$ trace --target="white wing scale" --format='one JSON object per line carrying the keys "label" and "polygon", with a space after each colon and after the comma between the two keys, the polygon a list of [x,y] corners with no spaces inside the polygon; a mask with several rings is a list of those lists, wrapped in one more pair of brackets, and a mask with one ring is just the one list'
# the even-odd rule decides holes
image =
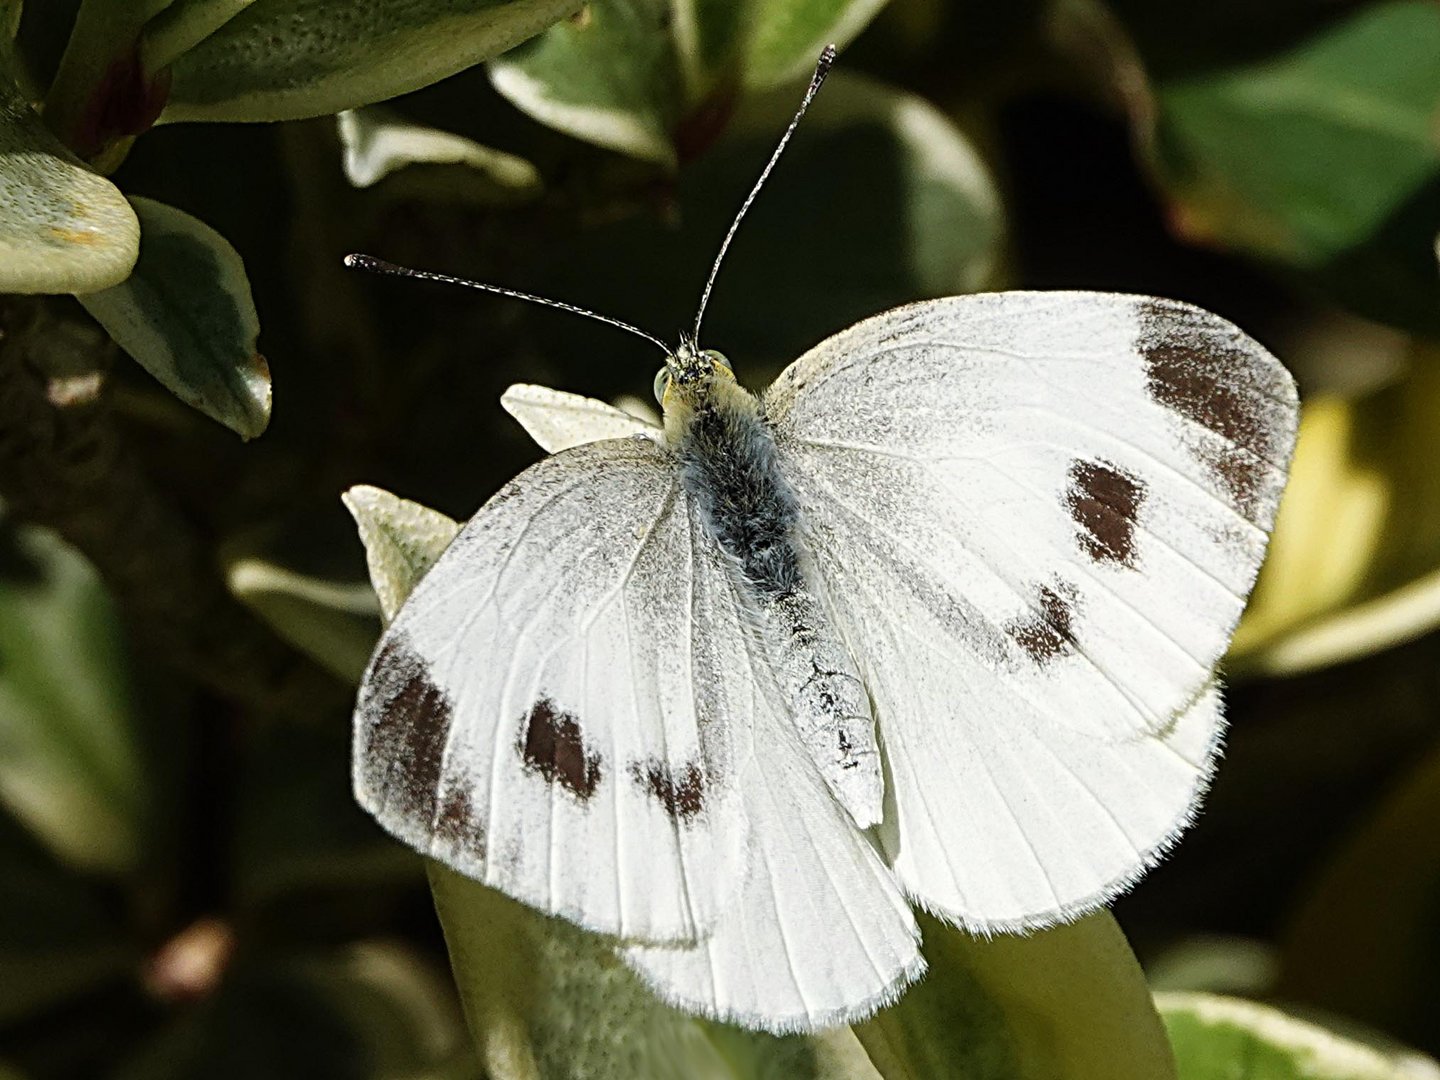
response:
{"label": "white wing scale", "polygon": [[745,825],[737,794],[737,771],[749,757],[749,730],[732,719],[747,707],[730,673],[744,669],[744,627],[716,548],[692,546],[689,508],[664,451],[648,439],[595,442],[546,459],[507,485],[467,524],[399,612],[371,662],[357,708],[354,787],[361,802],[396,836],[467,875],[590,929],[648,941],[696,940],[728,909],[745,876]]}

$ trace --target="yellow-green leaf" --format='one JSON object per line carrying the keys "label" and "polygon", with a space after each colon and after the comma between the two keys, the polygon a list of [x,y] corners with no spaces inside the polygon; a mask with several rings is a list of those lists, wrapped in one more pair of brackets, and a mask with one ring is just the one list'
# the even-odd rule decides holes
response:
{"label": "yellow-green leaf", "polygon": [[1353,399],[1331,393],[1312,396],[1304,405],[1296,453],[1268,555],[1247,613],[1233,640],[1229,664],[1231,670],[1292,673],[1363,655],[1415,637],[1440,623],[1440,473],[1432,465],[1440,456],[1440,357],[1431,346],[1416,345],[1407,377]]}
{"label": "yellow-green leaf", "polygon": [[0,49],[0,293],[58,293],[83,292],[110,287],[127,278],[138,256],[139,226],[134,212],[117,187],[82,164],[49,132],[22,93],[6,65],[11,53]]}
{"label": "yellow-green leaf", "polygon": [[1370,1044],[1289,1015],[1277,1009],[1241,999],[1205,994],[1161,993],[1156,998],[1175,1050],[1180,1080],[1338,1080],[1440,1080],[1440,1067],[1431,1059],[1413,1051]]}

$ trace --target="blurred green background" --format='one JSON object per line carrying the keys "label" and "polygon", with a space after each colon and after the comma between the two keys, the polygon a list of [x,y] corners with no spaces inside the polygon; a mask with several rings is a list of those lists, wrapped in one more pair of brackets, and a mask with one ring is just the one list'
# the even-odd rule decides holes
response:
{"label": "blurred green background", "polygon": [[[1440,880],[1440,7],[1428,0],[889,0],[0,0],[0,1077],[956,1077],[971,1080],[1440,1077]],[[540,452],[497,405],[506,385],[529,380],[601,398],[650,397],[654,349],[602,326],[476,293],[346,273],[340,258],[351,250],[590,305],[668,337],[688,322],[719,239],[795,104],[821,44],[840,43],[841,61],[736,242],[707,316],[706,338],[756,388],[816,340],[886,307],[921,297],[996,288],[1100,288],[1185,298],[1233,319],[1288,363],[1305,399],[1300,444],[1269,561],[1228,660],[1231,736],[1206,812],[1173,855],[1109,913],[1027,939],[980,942],[926,923],[930,978],[875,1020],[813,1038],[773,1039],[686,1018],[653,1000],[598,942],[430,867],[385,836],[349,800],[349,704],[382,615],[343,491],[367,483],[439,512],[428,516],[380,493],[355,512],[425,551]],[[375,572],[402,597],[424,560]]]}

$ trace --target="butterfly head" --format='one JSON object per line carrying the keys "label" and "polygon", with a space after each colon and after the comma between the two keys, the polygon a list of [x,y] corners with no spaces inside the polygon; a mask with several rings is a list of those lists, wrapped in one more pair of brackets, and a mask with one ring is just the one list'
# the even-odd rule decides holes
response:
{"label": "butterfly head", "polygon": [[656,375],[654,386],[656,399],[667,412],[674,408],[694,408],[699,401],[710,394],[718,384],[735,384],[734,375],[728,359],[717,350],[701,350],[689,337],[682,337],[680,345],[675,351],[667,356],[665,364]]}

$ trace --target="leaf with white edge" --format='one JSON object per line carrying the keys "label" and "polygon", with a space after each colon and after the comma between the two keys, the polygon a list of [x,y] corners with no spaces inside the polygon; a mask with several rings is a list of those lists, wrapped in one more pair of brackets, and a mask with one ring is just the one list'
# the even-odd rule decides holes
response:
{"label": "leaf with white edge", "polygon": [[[540,174],[530,162],[452,133],[413,123],[379,105],[339,113],[337,121],[347,179],[357,188],[366,188],[390,178],[387,188],[402,186],[407,179],[417,195],[436,189],[440,171],[457,173],[443,190],[485,205],[512,203],[536,197],[542,189]],[[408,173],[400,172],[410,166],[423,167]]]}
{"label": "leaf with white edge", "polygon": [[279,635],[344,680],[358,682],[379,634],[375,594],[364,582],[339,580],[308,574],[259,558],[240,558],[230,563],[225,573],[231,592],[272,627]]}
{"label": "leaf with white edge", "polygon": [[174,60],[170,98],[161,121],[270,121],[327,115],[417,90],[506,51],[581,7],[578,0],[301,0],[257,0]]}
{"label": "leaf with white edge", "polygon": [[382,618],[387,622],[394,616],[413,587],[435,562],[459,530],[460,524],[440,512],[394,495],[377,487],[357,484],[342,495],[342,501],[355,519],[366,554],[372,584],[379,599]]}
{"label": "leaf with white edge", "polygon": [[1206,994],[1159,993],[1155,998],[1168,1030],[1177,1061],[1179,1080],[1227,1080],[1240,1076],[1262,1080],[1440,1080],[1440,1068],[1432,1059],[1413,1051],[1359,1041],[1270,1007],[1241,999]]}
{"label": "leaf with white edge", "polygon": [[1433,1040],[1434,973],[1440,962],[1440,947],[1435,930],[1440,884],[1440,753],[1432,752],[1369,813],[1308,885],[1281,938],[1282,973],[1277,993],[1289,1001],[1301,1002],[1418,1039]]}
{"label": "leaf with white edge", "polygon": [[642,435],[654,439],[658,438],[661,430],[659,426],[622,409],[588,397],[529,384],[516,384],[508,388],[501,397],[502,407],[521,424],[529,435],[549,454],[589,442]]}
{"label": "leaf with white edge", "polygon": [[1199,991],[1261,997],[1272,992],[1279,974],[1280,964],[1277,948],[1268,942],[1239,936],[1204,935],[1183,939],[1167,948],[1145,964],[1148,981],[1153,990],[1182,991]]}
{"label": "leaf with white edge", "polygon": [[69,293],[108,288],[126,279],[137,260],[140,230],[134,210],[115,186],[82,164],[50,133],[19,89],[6,64],[10,52],[0,49],[0,293]]}
{"label": "leaf with white edge", "polygon": [[142,223],[140,255],[132,275],[122,285],[80,296],[81,303],[123,349],[180,399],[248,439],[261,434],[269,422],[272,387],[267,363],[256,350],[259,324],[243,262],[232,246],[217,232],[190,215],[156,201],[137,197],[131,200]]}
{"label": "leaf with white edge", "polygon": [[667,0],[612,0],[587,8],[580,18],[556,25],[534,41],[498,59],[489,66],[493,85],[519,108],[557,130],[631,156],[669,166],[698,157],[723,130],[742,94],[799,79],[811,70],[826,43],[843,47],[868,24],[885,0],[698,0],[675,6]]}
{"label": "leaf with white edge", "polygon": [[122,874],[134,870],[142,858],[142,841],[149,815],[147,772],[132,708],[120,622],[92,565],[47,530],[0,524],[0,801],[64,862],[95,873]]}
{"label": "leaf with white edge", "polygon": [[854,1028],[885,1080],[915,1080],[939,1076],[981,1076],[1020,1080],[1164,1080],[1175,1076],[1168,1044],[1141,970],[1112,915],[1100,911],[1071,924],[1028,935],[979,939],[922,916],[928,974],[894,1005]]}
{"label": "leaf with white edge", "polygon": [[1249,606],[1233,640],[1227,666],[1235,673],[1291,674],[1365,655],[1418,636],[1440,624],[1440,475],[1431,464],[1440,457],[1440,355],[1432,345],[1416,344],[1411,351],[1408,377],[1354,398],[1333,394],[1314,394],[1303,406],[1297,447],[1268,554]]}

